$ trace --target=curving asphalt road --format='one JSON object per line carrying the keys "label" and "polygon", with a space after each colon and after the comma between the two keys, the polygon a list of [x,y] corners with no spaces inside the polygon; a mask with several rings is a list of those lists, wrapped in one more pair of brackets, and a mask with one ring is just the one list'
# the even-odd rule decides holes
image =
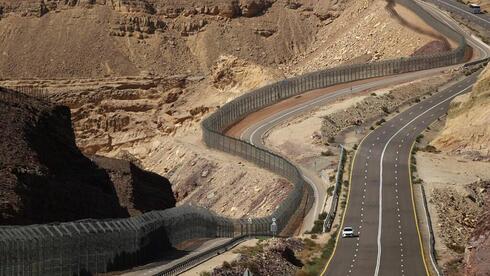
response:
{"label": "curving asphalt road", "polygon": [[[334,101],[343,96],[353,94],[357,94],[364,91],[372,89],[377,89],[402,83],[415,80],[424,77],[437,74],[449,68],[438,68],[436,69],[408,73],[370,81],[371,82],[355,85],[350,88],[337,89],[333,92],[329,93],[292,107],[275,113],[244,130],[240,135],[240,139],[247,141],[254,145],[262,148],[266,148],[263,139],[264,135],[275,127],[298,116],[315,108],[323,106]],[[302,232],[309,230],[313,227],[314,221],[323,210],[326,197],[326,187],[324,182],[316,172],[308,168],[297,166],[300,168],[304,178],[314,189],[315,202],[313,207],[306,216],[303,223]]]}
{"label": "curving asphalt road", "polygon": [[[417,136],[435,120],[445,114],[452,99],[470,90],[476,79],[476,73],[410,108],[384,124],[365,137],[360,145],[353,163],[347,208],[341,226],[353,226],[358,237],[347,239],[342,238],[338,240],[334,254],[327,264],[321,275],[429,275],[429,269],[425,259],[417,223],[408,163],[411,148]],[[490,56],[489,47],[469,34],[465,34],[473,47],[478,50],[481,58]],[[423,3],[426,8],[431,10],[435,16],[445,21],[454,28],[461,31],[461,28],[448,20],[448,16]]]}
{"label": "curving asphalt road", "polygon": [[336,275],[423,275],[428,274],[427,265],[424,260],[414,208],[408,161],[412,145],[418,135],[435,120],[445,114],[452,99],[458,95],[469,91],[476,79],[476,74],[463,80],[402,112],[366,136],[359,146],[352,168],[350,190],[347,208],[343,222],[343,226],[352,226],[358,236],[354,238],[342,238],[338,241],[335,253],[323,274]]}
{"label": "curving asphalt road", "polygon": [[[351,239],[343,239],[338,242],[335,253],[321,274],[336,275],[419,275],[429,274],[423,255],[413,203],[408,160],[411,147],[418,134],[436,119],[444,114],[453,98],[469,90],[477,78],[473,75],[428,99],[423,101],[397,116],[365,137],[359,148],[353,167],[350,196],[343,225],[353,226],[359,236]],[[428,75],[430,73],[422,71],[375,80],[349,88],[341,89],[274,114],[246,129],[240,137],[259,147],[265,147],[262,138],[267,132],[276,126],[315,107],[321,106],[344,95],[395,84]],[[309,229],[317,216],[322,211],[325,195],[325,187],[320,178],[308,168],[302,168],[303,177],[315,188],[315,205],[305,219],[303,231]],[[490,57],[490,47],[474,36],[466,32],[446,14],[426,3],[419,1],[419,3],[439,19],[465,35],[469,43],[476,51],[479,58]]]}

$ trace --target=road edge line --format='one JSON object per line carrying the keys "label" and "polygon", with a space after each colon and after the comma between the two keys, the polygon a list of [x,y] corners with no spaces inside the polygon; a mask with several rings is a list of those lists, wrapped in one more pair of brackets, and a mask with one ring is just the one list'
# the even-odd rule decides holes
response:
{"label": "road edge line", "polygon": [[376,129],[372,130],[367,134],[366,134],[360,142],[354,154],[354,156],[350,165],[349,180],[349,185],[347,193],[346,206],[343,212],[342,217],[341,223],[339,226],[339,231],[338,231],[333,251],[320,275],[324,276],[332,259],[335,254],[341,233],[341,229],[343,228],[345,218],[349,205],[350,193],[351,195],[352,179],[353,169],[357,155],[360,149],[362,144],[367,137],[373,132],[376,131],[374,130]]}
{"label": "road edge line", "polygon": [[415,224],[418,236],[419,242],[420,251],[424,265],[425,270],[427,276],[431,275],[429,272],[427,265],[426,258],[424,253],[423,244],[419,227],[417,214],[416,211],[416,207],[414,199],[414,192],[412,178],[412,171],[411,166],[412,156],[412,152],[415,146],[416,142],[416,140],[414,140],[410,148],[409,157],[408,157],[409,179],[411,193],[412,207],[413,212]]}

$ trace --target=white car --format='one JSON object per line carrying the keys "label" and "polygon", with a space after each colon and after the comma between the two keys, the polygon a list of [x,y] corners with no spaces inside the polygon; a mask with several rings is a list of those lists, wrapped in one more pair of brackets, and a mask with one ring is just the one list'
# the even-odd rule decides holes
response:
{"label": "white car", "polygon": [[354,235],[353,228],[351,227],[344,227],[344,229],[342,231],[342,236],[343,238],[348,237],[354,237]]}

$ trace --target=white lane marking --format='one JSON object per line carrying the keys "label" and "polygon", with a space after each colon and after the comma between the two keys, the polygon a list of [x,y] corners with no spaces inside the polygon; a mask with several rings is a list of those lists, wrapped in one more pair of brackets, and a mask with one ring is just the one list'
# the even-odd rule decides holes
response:
{"label": "white lane marking", "polygon": [[[374,275],[377,276],[379,275],[379,271],[381,258],[381,246],[382,224],[382,197],[383,175],[383,161],[386,150],[392,140],[401,132],[408,126],[416,120],[424,115],[431,110],[446,102],[463,93],[474,84],[470,84],[464,89],[459,92],[454,94],[450,96],[444,100],[434,105],[417,116],[403,126],[389,138],[382,151],[380,161],[380,169],[379,192],[379,201],[378,224],[377,247],[378,245],[376,266]],[[400,208],[397,208],[398,213]],[[397,172],[395,170],[395,175]]]}
{"label": "white lane marking", "polygon": [[[291,109],[285,113],[280,116],[268,121],[267,122],[268,118],[265,119],[258,123],[259,127],[254,130],[250,136],[250,142],[253,146],[253,138],[259,130],[269,125],[271,125],[285,117],[293,113],[301,111],[321,102],[337,96],[346,95],[351,94],[347,88],[346,89],[342,89],[335,92],[331,94],[328,94],[310,101],[302,104]],[[359,91],[356,90],[356,92],[363,91],[363,86],[371,87],[368,85],[359,85]],[[244,131],[240,137],[243,141],[243,136],[251,127]],[[376,87],[382,84],[376,83],[377,84],[372,83],[371,86]],[[261,123],[267,121],[263,124]]]}

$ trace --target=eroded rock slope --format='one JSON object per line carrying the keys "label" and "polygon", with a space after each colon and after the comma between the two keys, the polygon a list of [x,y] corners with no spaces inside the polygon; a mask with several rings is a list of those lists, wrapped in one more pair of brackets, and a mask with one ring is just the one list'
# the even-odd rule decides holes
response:
{"label": "eroded rock slope", "polygon": [[[141,170],[125,161],[106,160],[101,167],[84,156],[76,146],[71,121],[70,111],[67,107],[49,104],[18,93],[2,91],[0,95],[0,150],[0,174],[1,182],[0,224],[22,224],[43,223],[57,221],[69,221],[87,218],[105,218],[126,217],[130,214],[171,207],[175,205],[169,182],[164,178]],[[105,170],[114,164],[125,165],[132,169],[116,168]],[[152,200],[145,195],[151,193],[160,200]]]}

